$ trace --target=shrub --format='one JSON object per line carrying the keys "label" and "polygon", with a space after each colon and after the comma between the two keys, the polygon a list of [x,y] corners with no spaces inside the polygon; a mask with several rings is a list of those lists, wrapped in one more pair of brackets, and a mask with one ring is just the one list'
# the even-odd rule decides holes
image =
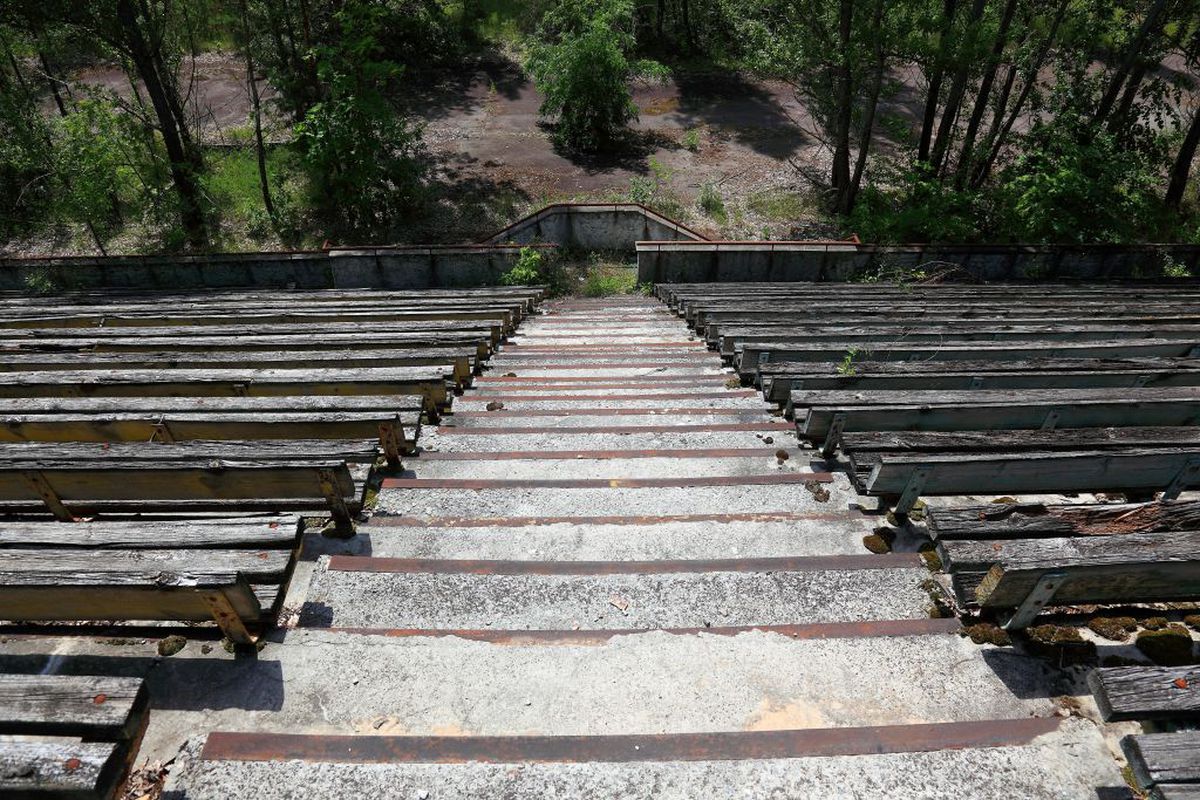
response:
{"label": "shrub", "polygon": [[630,93],[629,82],[636,74],[663,75],[664,69],[653,62],[632,62],[629,55],[636,43],[633,34],[633,6],[630,0],[564,0],[543,18],[536,44],[532,48],[527,67],[545,98],[539,110],[543,116],[557,119],[552,138],[559,145],[570,150],[587,153],[609,151],[617,147],[628,124],[639,116]]}
{"label": "shrub", "polygon": [[705,182],[702,187],[699,198],[699,202],[700,206],[704,212],[714,219],[723,222],[727,217],[726,211],[722,196],[714,184],[710,182]]}
{"label": "shrub", "polygon": [[687,130],[681,139],[681,143],[684,148],[694,153],[699,153],[701,141],[699,129],[692,128]]}
{"label": "shrub", "polygon": [[501,275],[500,280],[501,285],[510,286],[520,286],[533,285],[542,282],[543,276],[543,254],[534,247],[523,247],[520,251],[517,262],[510,270]]}

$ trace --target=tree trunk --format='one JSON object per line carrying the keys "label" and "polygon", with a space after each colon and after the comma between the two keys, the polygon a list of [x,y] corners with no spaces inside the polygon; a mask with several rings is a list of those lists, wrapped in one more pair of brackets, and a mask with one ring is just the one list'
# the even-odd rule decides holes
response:
{"label": "tree trunk", "polygon": [[1182,200],[1200,140],[1200,110],[1192,118],[1191,124],[1171,169],[1169,183],[1165,198],[1165,202],[1168,207],[1178,210]]}
{"label": "tree trunk", "polygon": [[928,162],[933,132],[937,118],[941,87],[945,71],[944,53],[946,42],[950,35],[959,0],[945,0],[943,12],[943,27],[939,33],[937,59],[931,74],[924,111],[918,147],[918,161]]}
{"label": "tree trunk", "polygon": [[157,118],[170,165],[171,174],[181,200],[181,222],[189,243],[197,248],[206,244],[207,235],[199,188],[193,171],[195,166],[187,150],[163,82],[159,74],[149,45],[140,26],[132,0],[117,0],[116,6],[117,18],[123,32],[128,51],[149,96]]}
{"label": "tree trunk", "polygon": [[241,14],[245,40],[244,49],[247,71],[247,79],[251,99],[256,143],[256,152],[260,186],[265,208],[269,217],[275,220],[275,212],[270,191],[266,162],[265,147],[262,129],[260,96],[256,84],[252,45],[252,36],[246,0],[241,0]]}
{"label": "tree trunk", "polygon": [[[967,53],[960,49],[956,56],[957,65],[954,77],[933,145],[930,162],[935,172],[940,173],[948,152],[955,123],[958,117],[969,77],[971,64],[966,57]],[[986,5],[986,0],[974,0],[968,24],[967,41],[971,40],[973,32],[981,19]]]}
{"label": "tree trunk", "polygon": [[1167,0],[1155,0],[1142,24],[1127,48],[1120,64],[1111,77],[1108,86],[1097,107],[1094,118],[1097,121],[1102,121],[1108,116],[1117,100],[1128,76],[1139,56],[1146,40],[1157,23],[1167,4]]}
{"label": "tree trunk", "polygon": [[982,79],[964,137],[956,173],[956,184],[961,187],[965,181],[972,167],[975,142],[981,124],[988,105],[1000,60],[1007,43],[1009,29],[1016,10],[1017,0],[1008,0],[1004,8],[993,46],[990,60]]}
{"label": "tree trunk", "polygon": [[853,100],[850,50],[853,12],[853,0],[840,0],[838,39],[840,51],[834,77],[835,104],[834,117],[834,149],[831,173],[831,187],[835,194],[834,209],[840,211],[846,207],[850,185],[850,132],[853,108]]}
{"label": "tree trunk", "polygon": [[873,134],[873,126],[881,91],[886,63],[886,58],[883,43],[882,23],[884,10],[884,0],[877,0],[873,11],[872,28],[874,65],[860,134],[858,154],[841,213],[848,214],[852,211],[855,205],[868,158]]}
{"label": "tree trunk", "polygon": [[986,157],[979,167],[972,181],[972,186],[978,188],[986,181],[1015,122],[1038,80],[1038,74],[1050,52],[1056,39],[1057,33],[1069,6],[1070,0],[1061,1],[1037,58],[1025,74],[1022,89],[1008,116],[992,141]]}

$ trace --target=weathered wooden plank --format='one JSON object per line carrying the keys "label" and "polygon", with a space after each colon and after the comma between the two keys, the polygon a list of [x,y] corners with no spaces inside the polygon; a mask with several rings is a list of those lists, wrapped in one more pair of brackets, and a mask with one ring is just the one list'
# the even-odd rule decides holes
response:
{"label": "weathered wooden plank", "polygon": [[469,373],[474,368],[477,352],[475,348],[457,346],[442,348],[337,350],[321,351],[306,350],[292,351],[186,351],[176,350],[140,352],[0,352],[0,371],[60,371],[103,369],[199,369],[228,367],[260,369],[354,368],[416,366],[454,364],[457,370]]}
{"label": "weathered wooden plank", "polygon": [[77,442],[49,443],[36,442],[0,443],[0,469],[70,469],[92,465],[127,465],[119,468],[138,468],[142,465],[181,464],[232,468],[240,464],[265,465],[276,463],[301,467],[309,463],[351,462],[372,461],[378,454],[377,444],[372,440],[353,439],[347,440],[190,441],[173,443],[121,442],[100,444]]}
{"label": "weathered wooden plank", "polygon": [[[42,740],[0,740],[0,796],[7,798],[50,798],[66,800],[110,800],[125,772],[125,749],[115,743],[85,742],[70,738]],[[73,769],[64,769],[65,764],[72,764]]]}
{"label": "weathered wooden plank", "polygon": [[[171,351],[212,352],[255,352],[272,350],[298,352],[344,351],[364,344],[364,333],[360,331],[301,335],[294,333],[280,334],[184,336],[154,336],[150,335],[97,338],[36,338],[0,341],[0,352],[25,353],[86,352],[121,353]],[[486,332],[474,333],[468,331],[460,333],[438,332],[418,334],[377,332],[371,331],[370,344],[373,349],[397,350],[406,349],[436,349],[444,347],[474,347],[478,359],[486,359],[493,350],[493,343]]]}
{"label": "weathered wooden plank", "polygon": [[116,741],[135,738],[147,709],[147,693],[142,678],[77,676],[71,675],[18,675],[0,674],[0,735],[71,736],[95,740]]}
{"label": "weathered wooden plank", "polygon": [[936,540],[987,540],[1077,536],[1166,531],[1200,530],[1200,501],[1179,501],[1124,504],[1053,505],[1005,503],[963,507],[936,507],[927,510],[927,524],[930,536]]}
{"label": "weathered wooden plank", "polygon": [[1131,450],[955,454],[918,453],[910,455],[884,455],[864,483],[870,495],[897,496],[904,490],[917,468],[928,470],[922,493],[927,494],[948,494],[1095,491],[1163,490],[1181,477],[1179,489],[1200,486],[1200,476],[1196,470],[1186,471],[1189,464],[1200,457],[1200,449],[1139,449]]}
{"label": "weathered wooden plank", "polygon": [[1084,450],[1144,448],[1194,448],[1200,444],[1200,427],[1119,427],[1048,430],[1035,429],[1017,430],[935,431],[877,431],[848,433],[843,436],[843,449],[864,461],[870,453],[908,454],[921,452],[978,454],[992,452]]}
{"label": "weathered wooden plank", "polygon": [[[976,360],[983,358],[1002,360],[1028,360],[1032,358],[1195,357],[1200,347],[1200,339],[1155,339],[1133,338],[1122,340],[1076,342],[1054,342],[1042,340],[1016,340],[999,344],[956,340],[948,340],[936,343],[906,345],[902,340],[871,349],[871,360],[893,361],[926,360]],[[862,342],[842,340],[809,344],[765,343],[744,345],[734,359],[741,374],[751,375],[756,372],[763,359],[802,362],[839,362],[848,355],[863,348]]]}
{"label": "weathered wooden plank", "polygon": [[1197,425],[1200,421],[1200,394],[1193,397],[1154,396],[1154,392],[1185,392],[1190,390],[1138,390],[1123,398],[1111,396],[1107,399],[1089,398],[1039,398],[1036,389],[1026,401],[990,402],[985,399],[960,404],[940,403],[893,405],[832,402],[796,410],[797,432],[811,439],[824,439],[836,416],[841,416],[843,429],[848,432],[885,431],[969,431],[1053,428],[1100,428],[1108,426],[1166,427]]}
{"label": "weathered wooden plank", "polygon": [[1029,594],[1040,577],[1051,570],[1066,573],[1051,603],[1061,605],[1102,603],[1186,601],[1200,599],[1200,531],[1126,534],[1114,536],[1055,538],[982,542],[942,540],[938,546],[951,573],[987,571],[975,591],[975,601],[984,607],[1009,608],[1019,605]]}
{"label": "weathered wooden plank", "polygon": [[413,396],[395,395],[282,395],[254,397],[239,396],[217,397],[122,397],[0,398],[0,415],[42,414],[191,413],[211,413],[215,414],[248,413],[263,414],[300,412],[329,413],[382,412],[408,414],[420,414],[423,402]]}
{"label": "weathered wooden plank", "polygon": [[1156,800],[1200,800],[1200,784],[1159,784],[1154,790],[1152,794]]}
{"label": "weathered wooden plank", "polygon": [[1200,784],[1200,731],[1185,731],[1181,732],[1134,735],[1124,737],[1120,743],[1139,785],[1146,788],[1159,784]]}
{"label": "weathered wooden plank", "polygon": [[1088,681],[1104,720],[1111,722],[1137,720],[1168,720],[1191,721],[1200,719],[1200,667],[1154,667],[1132,666],[1096,669],[1091,672]]}
{"label": "weathered wooden plank", "polygon": [[71,548],[97,550],[220,549],[244,548],[258,550],[294,548],[301,532],[300,518],[292,515],[174,520],[98,521],[68,523],[46,522],[0,522],[0,548]]}
{"label": "weathered wooden plank", "polygon": [[0,442],[145,442],[149,441],[180,442],[191,440],[292,440],[353,439],[363,441],[372,436],[385,448],[389,446],[388,438],[392,436],[401,453],[414,452],[420,417],[386,413],[294,412],[277,414],[223,414],[211,413],[189,414],[128,414],[114,413],[97,415],[49,414],[12,415],[0,417]]}
{"label": "weathered wooden plank", "polygon": [[28,548],[0,548],[0,572],[9,577],[24,573],[42,575],[64,574],[69,580],[72,575],[85,572],[104,573],[121,573],[129,571],[151,571],[181,574],[227,572],[235,572],[245,577],[251,584],[278,583],[283,580],[289,568],[292,555],[290,550],[268,549],[157,549],[137,550],[111,549],[98,556],[95,550],[84,548],[59,548],[51,550]]}

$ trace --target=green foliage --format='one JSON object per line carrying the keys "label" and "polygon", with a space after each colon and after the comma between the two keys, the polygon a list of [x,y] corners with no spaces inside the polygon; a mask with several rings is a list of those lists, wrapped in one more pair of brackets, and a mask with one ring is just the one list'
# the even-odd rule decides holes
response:
{"label": "green foliage", "polygon": [[707,215],[720,222],[724,222],[727,218],[726,208],[720,192],[714,184],[706,181],[701,188],[699,199],[700,206]]}
{"label": "green foliage", "polygon": [[847,349],[842,360],[837,367],[837,373],[842,376],[852,376],[856,374],[856,369],[854,362],[860,353],[859,348],[852,348]]}
{"label": "green foliage", "polygon": [[602,297],[631,294],[635,292],[637,284],[637,267],[623,264],[606,263],[600,257],[593,254],[590,259],[581,293],[587,297]]}
{"label": "green foliage", "polygon": [[1087,128],[1087,121],[1064,116],[1035,127],[1024,143],[1023,152],[1000,174],[995,198],[996,234],[1007,239],[1026,242],[1134,242],[1154,227],[1159,208],[1155,190],[1159,179],[1152,155],[1144,150],[1120,146],[1112,134]]}
{"label": "green foliage", "polygon": [[699,152],[701,143],[700,131],[695,128],[690,128],[684,134],[681,139],[681,143],[683,147],[691,152],[695,153]]}
{"label": "green foliage", "polygon": [[317,69],[327,97],[311,106],[295,129],[303,163],[309,175],[313,203],[333,233],[361,237],[384,237],[402,215],[415,209],[422,198],[419,131],[392,108],[386,93],[403,72],[403,67],[387,57],[382,27],[388,17],[380,7],[350,4],[334,14],[339,34],[317,49]]}
{"label": "green foliage", "polygon": [[981,203],[977,194],[938,180],[921,162],[908,165],[892,165],[880,170],[880,181],[864,188],[854,209],[846,220],[846,226],[866,241],[884,243],[902,243],[918,241],[969,241],[978,237]]}
{"label": "green foliage", "polygon": [[129,117],[118,113],[108,104],[92,98],[77,103],[74,114],[55,120],[55,165],[64,186],[57,205],[60,217],[71,222],[92,224],[101,234],[111,232],[122,220],[123,214],[140,215],[146,198],[142,191],[143,183],[164,189],[168,178],[157,164],[152,162]]}
{"label": "green foliage", "polygon": [[1163,252],[1161,257],[1162,261],[1162,266],[1161,273],[1163,277],[1174,278],[1188,278],[1192,277],[1191,270],[1184,264],[1175,260],[1167,253]]}
{"label": "green foliage", "polygon": [[671,185],[674,172],[664,165],[655,156],[648,159],[649,175],[635,176],[630,180],[629,200],[651,208],[665,215],[675,218],[682,217],[684,213],[683,205]]}
{"label": "green foliage", "polygon": [[500,284],[507,286],[526,286],[540,284],[543,280],[543,256],[540,250],[532,247],[522,247],[519,253],[517,263],[500,277]]}
{"label": "green foliage", "polygon": [[564,149],[585,153],[612,151],[619,147],[628,124],[639,116],[632,99],[628,82],[636,75],[665,76],[665,69],[653,62],[635,62],[629,57],[636,43],[633,33],[633,3],[629,0],[562,0],[543,17],[537,38],[531,47],[527,66],[544,98],[539,113],[555,120],[553,140]]}
{"label": "green foliage", "polygon": [[754,213],[771,221],[784,222],[794,222],[811,213],[812,209],[811,205],[805,197],[799,193],[781,190],[768,190],[752,194],[747,201],[747,207]]}

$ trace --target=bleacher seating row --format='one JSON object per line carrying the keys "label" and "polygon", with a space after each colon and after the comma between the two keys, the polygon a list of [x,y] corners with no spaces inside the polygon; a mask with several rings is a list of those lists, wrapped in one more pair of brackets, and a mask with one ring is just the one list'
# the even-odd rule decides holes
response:
{"label": "bleacher seating row", "polygon": [[[416,448],[422,421],[437,420],[497,346],[540,301],[543,290],[520,287],[426,292],[258,291],[154,295],[108,292],[48,297],[0,294],[0,608],[9,623],[62,620],[215,621],[233,641],[250,642],[263,630],[286,587],[305,523],[295,515],[328,516],[346,533],[361,510],[365,473],[380,458],[393,467]],[[264,524],[262,513],[287,514]]]}
{"label": "bleacher seating row", "polygon": [[[1200,283],[1188,280],[1171,285],[1041,286],[836,284],[681,284],[657,286],[656,293],[729,361],[746,383],[756,385],[796,423],[798,435],[831,459],[841,456],[854,486],[905,518],[923,496],[1116,493],[1134,500],[1174,500],[1200,482]],[[975,535],[946,539],[939,525],[972,513],[991,520],[996,508],[938,509],[930,514],[930,526],[962,604],[1006,611],[1024,625],[1033,617],[1018,613],[1034,585],[1059,604],[1200,600],[1200,525],[1164,532],[1153,527],[1117,537],[1035,533],[1032,520],[1059,519],[1059,511],[1007,512],[1005,525],[1021,518],[1023,525],[1010,534],[1003,525],[978,523]],[[1065,569],[1070,579],[1052,591],[1038,581]],[[1089,587],[1077,575],[1107,576]],[[1162,508],[1192,509],[1188,503],[1166,503]]]}
{"label": "bleacher seating row", "polygon": [[[842,456],[852,484],[863,494],[877,497],[904,521],[923,495],[994,496],[992,503],[929,507],[924,521],[955,603],[965,614],[992,617],[1010,631],[1029,627],[1045,608],[1082,612],[1113,605],[1183,615],[1200,600],[1200,500],[1179,497],[1200,484],[1200,283],[1185,280],[1174,285],[1056,286],[765,284],[660,285],[655,291],[736,369],[742,381],[756,386],[797,425],[797,433],[830,460]],[[1162,800],[1200,799],[1200,684],[1195,645],[1186,626],[1163,621],[1180,648],[1158,666],[1106,666],[1091,673],[1090,684],[1105,721],[1153,721],[1157,728],[1121,739],[1133,779],[1147,796]],[[1120,494],[1135,502],[1023,503],[1008,495]]]}

